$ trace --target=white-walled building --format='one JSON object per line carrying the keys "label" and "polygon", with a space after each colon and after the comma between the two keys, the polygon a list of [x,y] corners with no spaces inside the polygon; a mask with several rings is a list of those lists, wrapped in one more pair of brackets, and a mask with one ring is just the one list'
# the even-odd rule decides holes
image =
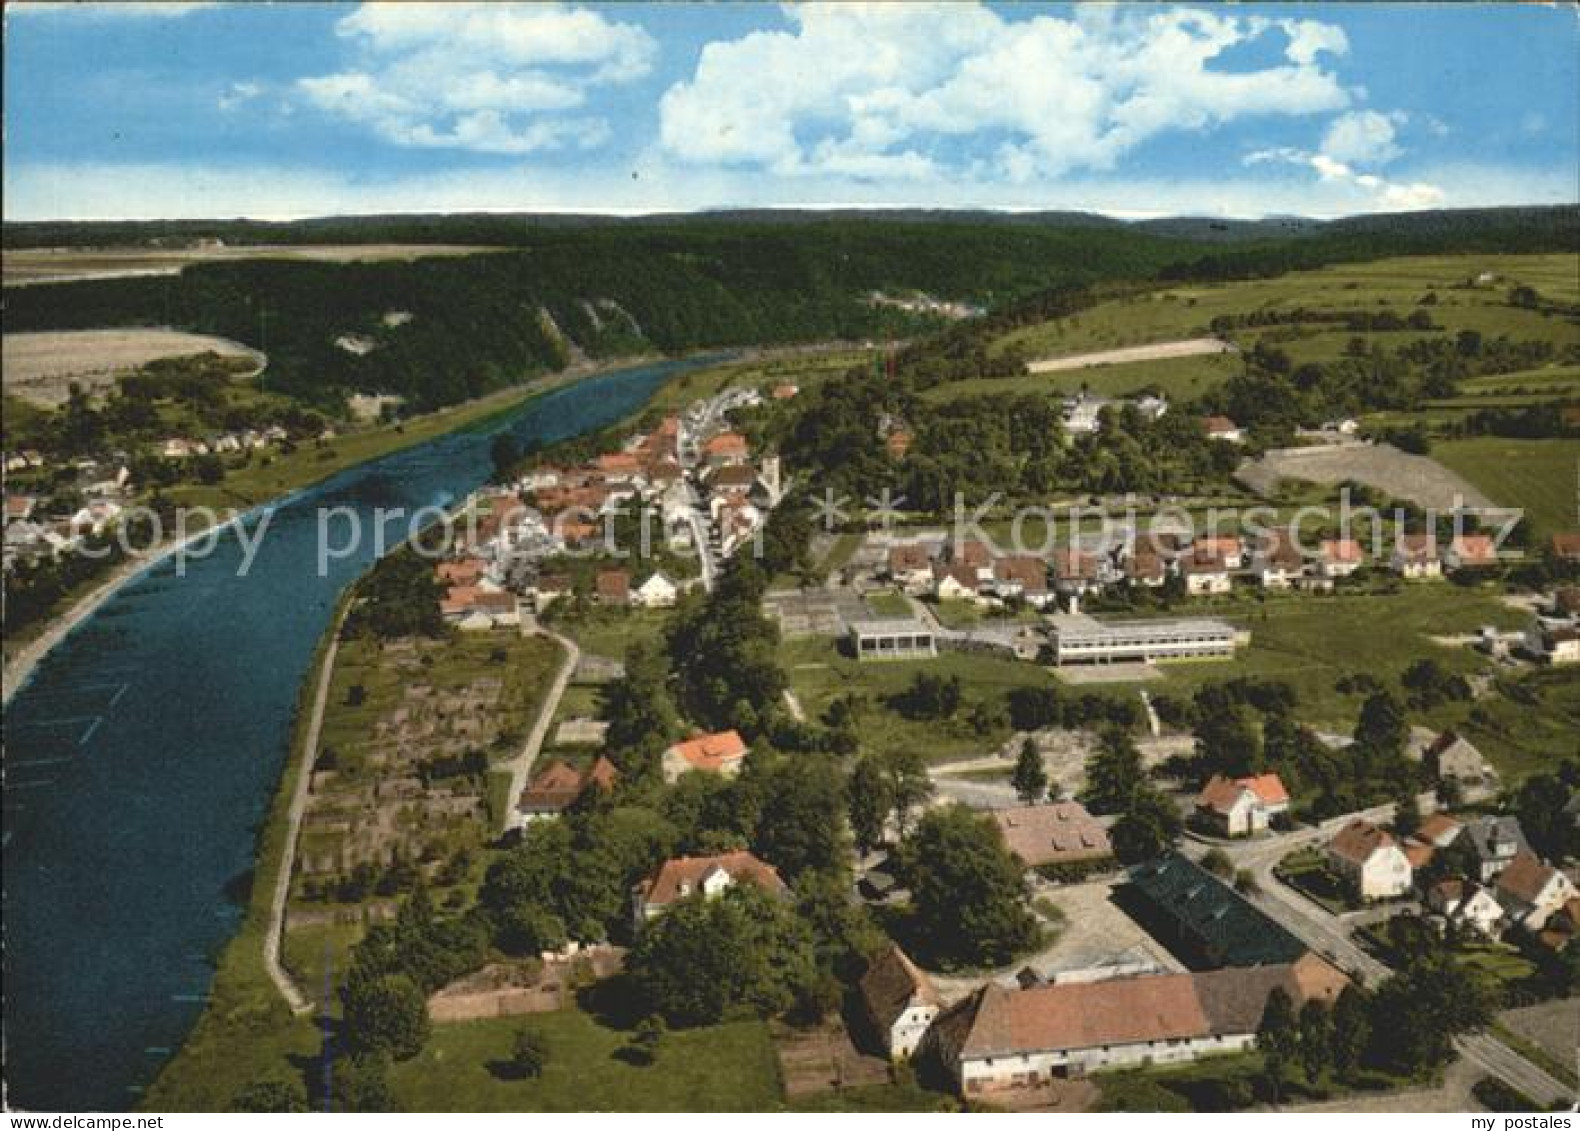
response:
{"label": "white-walled building", "polygon": [[898,945],[892,944],[873,959],[860,982],[860,994],[869,1019],[893,1061],[907,1059],[913,1055],[940,1010],[940,1000],[927,975],[913,964]]}
{"label": "white-walled building", "polygon": [[1413,870],[1407,857],[1396,839],[1385,830],[1365,820],[1357,819],[1344,827],[1326,847],[1326,858],[1332,868],[1360,897],[1368,899],[1393,898],[1406,894],[1412,886]]}

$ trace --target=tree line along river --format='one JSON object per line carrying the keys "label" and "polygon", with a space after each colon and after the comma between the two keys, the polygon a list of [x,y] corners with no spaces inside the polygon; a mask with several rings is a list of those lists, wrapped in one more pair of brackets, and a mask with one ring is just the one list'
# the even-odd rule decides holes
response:
{"label": "tree line along river", "polygon": [[[371,534],[375,511],[449,504],[483,484],[491,469],[490,441],[505,429],[527,446],[549,444],[610,426],[640,408],[667,378],[718,359],[659,362],[605,373],[539,396],[497,418],[357,466],[275,505],[245,577],[242,540],[228,532],[209,556],[183,563],[166,557],[129,581],[53,650],[6,707],[4,732],[4,1031],[8,1104],[35,1110],[121,1110],[135,1105],[141,1088],[177,1049],[204,1006],[216,955],[239,927],[258,828],[266,818],[288,751],[299,689],[340,595],[374,560],[373,537],[319,571],[320,508],[349,508]],[[389,523],[385,545],[398,544],[408,529],[404,519]],[[336,549],[344,544],[349,518],[333,522]],[[245,522],[256,530],[262,510]]]}

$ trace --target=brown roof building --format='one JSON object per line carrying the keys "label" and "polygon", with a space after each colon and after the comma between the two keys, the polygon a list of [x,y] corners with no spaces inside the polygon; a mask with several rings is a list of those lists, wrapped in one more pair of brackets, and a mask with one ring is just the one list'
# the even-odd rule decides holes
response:
{"label": "brown roof building", "polygon": [[929,978],[905,954],[897,944],[891,944],[871,961],[859,984],[860,993],[868,1018],[893,1059],[899,1059],[911,1056],[940,1008],[940,1000]]}
{"label": "brown roof building", "polygon": [[785,896],[790,891],[775,868],[745,849],[733,852],[704,856],[674,858],[667,860],[647,879],[637,886],[635,894],[635,919],[638,926],[664,912],[673,903],[699,893],[708,899],[719,895],[736,883],[751,884],[772,895]]}
{"label": "brown roof building", "polygon": [[1002,833],[1006,846],[1028,867],[1083,863],[1110,858],[1114,852],[1107,831],[1079,802],[1062,801],[1047,804],[995,810],[990,814]]}

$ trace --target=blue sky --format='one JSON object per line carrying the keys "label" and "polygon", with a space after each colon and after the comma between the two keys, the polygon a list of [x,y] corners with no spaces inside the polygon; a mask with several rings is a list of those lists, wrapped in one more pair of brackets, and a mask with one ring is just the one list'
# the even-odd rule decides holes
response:
{"label": "blue sky", "polygon": [[8,219],[323,215],[342,212],[496,210],[635,212],[739,206],[854,205],[1086,209],[1114,214],[1311,215],[1580,200],[1580,23],[1575,6],[1127,5],[399,5],[228,4],[6,5],[4,213]]}

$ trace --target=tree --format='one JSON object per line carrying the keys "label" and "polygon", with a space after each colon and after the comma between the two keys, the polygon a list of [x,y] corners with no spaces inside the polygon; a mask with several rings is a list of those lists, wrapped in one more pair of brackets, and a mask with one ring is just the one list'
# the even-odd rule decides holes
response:
{"label": "tree", "polygon": [[912,747],[891,751],[885,758],[884,764],[888,775],[896,823],[902,836],[908,830],[911,812],[933,794],[935,787],[924,757]]}
{"label": "tree", "polygon": [[524,1027],[516,1033],[512,1047],[511,1068],[519,1078],[534,1078],[540,1076],[549,1058],[549,1048],[542,1035],[530,1027]]}
{"label": "tree", "polygon": [[627,957],[626,968],[649,1007],[673,1025],[709,1025],[741,1009],[762,1017],[782,1014],[798,1003],[819,978],[810,931],[784,900],[746,883],[740,883],[711,899],[700,892],[677,903],[643,929]]}
{"label": "tree", "polygon": [[1403,707],[1396,694],[1384,689],[1369,696],[1363,705],[1354,734],[1356,742],[1379,754],[1397,755],[1403,752],[1408,736],[1408,723]]}
{"label": "tree", "polygon": [[1041,753],[1034,739],[1028,736],[1023,742],[1012,777],[1012,784],[1018,797],[1025,803],[1035,802],[1044,796],[1048,787],[1048,779]]}
{"label": "tree", "polygon": [[1333,1063],[1334,1027],[1329,1011],[1321,1002],[1313,999],[1303,1005],[1298,1016],[1299,1041],[1301,1066],[1308,1082],[1316,1086]]}
{"label": "tree", "polygon": [[1274,1101],[1280,1099],[1291,1068],[1299,1052],[1299,1034],[1292,1001],[1287,992],[1280,987],[1270,992],[1257,1032],[1257,1048],[1262,1054],[1267,1081]]}
{"label": "tree", "polygon": [[1114,726],[1102,732],[1098,746],[1086,763],[1087,784],[1083,799],[1090,810],[1098,815],[1126,811],[1134,794],[1146,777],[1140,753],[1131,737]]}
{"label": "tree", "polygon": [[341,992],[346,1028],[355,1046],[369,1051],[386,1053],[394,1060],[409,1060],[420,1052],[428,1036],[429,1022],[424,994],[410,978],[402,974],[349,977]]}
{"label": "tree", "polygon": [[1195,729],[1197,753],[1206,768],[1231,777],[1237,777],[1261,771],[1263,762],[1262,739],[1256,722],[1246,707],[1239,703],[1230,701],[1216,702],[1212,696],[1198,696],[1198,721]]}
{"label": "tree", "polygon": [[1373,998],[1372,1018],[1373,1054],[1379,1063],[1396,1072],[1411,1076],[1430,1071],[1451,1059],[1453,1041],[1462,1034],[1482,1029],[1492,1021],[1499,995],[1482,972],[1456,963],[1450,954],[1418,950],[1408,957],[1413,964],[1381,985]]}
{"label": "tree", "polygon": [[948,965],[995,965],[1008,961],[1034,944],[1039,936],[1035,921],[1027,909],[1021,862],[1009,853],[995,824],[987,817],[956,805],[927,812],[903,847],[904,869],[911,883],[914,924],[921,943],[932,957]]}
{"label": "tree", "polygon": [[857,847],[867,853],[883,842],[885,825],[890,811],[894,808],[892,782],[877,758],[871,754],[857,761],[851,772],[847,785],[847,804],[850,823]]}
{"label": "tree", "polygon": [[1116,856],[1124,863],[1135,863],[1154,858],[1168,850],[1181,835],[1183,824],[1177,808],[1169,798],[1149,783],[1144,783],[1133,792],[1127,808],[1113,827],[1112,838]]}
{"label": "tree", "polygon": [[379,1052],[361,1052],[348,1056],[335,1058],[331,1075],[331,1101],[336,1111],[359,1113],[389,1112],[397,1110],[388,1082],[390,1059],[387,1054]]}
{"label": "tree", "polygon": [[1222,879],[1232,880],[1235,874],[1235,868],[1231,859],[1223,849],[1215,847],[1208,850],[1199,861],[1203,868]]}
{"label": "tree", "polygon": [[234,1112],[263,1113],[303,1113],[308,1111],[305,1090],[299,1080],[266,1079],[255,1082],[245,1087],[234,1096],[230,1104],[230,1110]]}
{"label": "tree", "polygon": [[780,757],[768,762],[758,761],[749,766],[742,783],[756,796],[758,813],[752,845],[759,855],[778,867],[790,883],[804,871],[842,859],[849,847],[844,838],[845,800],[841,770],[828,755],[806,755],[794,758]]}
{"label": "tree", "polygon": [[1420,808],[1419,798],[1415,790],[1407,786],[1399,795],[1394,804],[1394,830],[1401,837],[1409,837],[1419,830],[1423,819]]}
{"label": "tree", "polygon": [[1343,989],[1335,1003],[1332,1014],[1332,1066],[1341,1078],[1346,1078],[1360,1066],[1361,1060],[1370,1043],[1371,1027],[1368,1002],[1363,990],[1351,984]]}

